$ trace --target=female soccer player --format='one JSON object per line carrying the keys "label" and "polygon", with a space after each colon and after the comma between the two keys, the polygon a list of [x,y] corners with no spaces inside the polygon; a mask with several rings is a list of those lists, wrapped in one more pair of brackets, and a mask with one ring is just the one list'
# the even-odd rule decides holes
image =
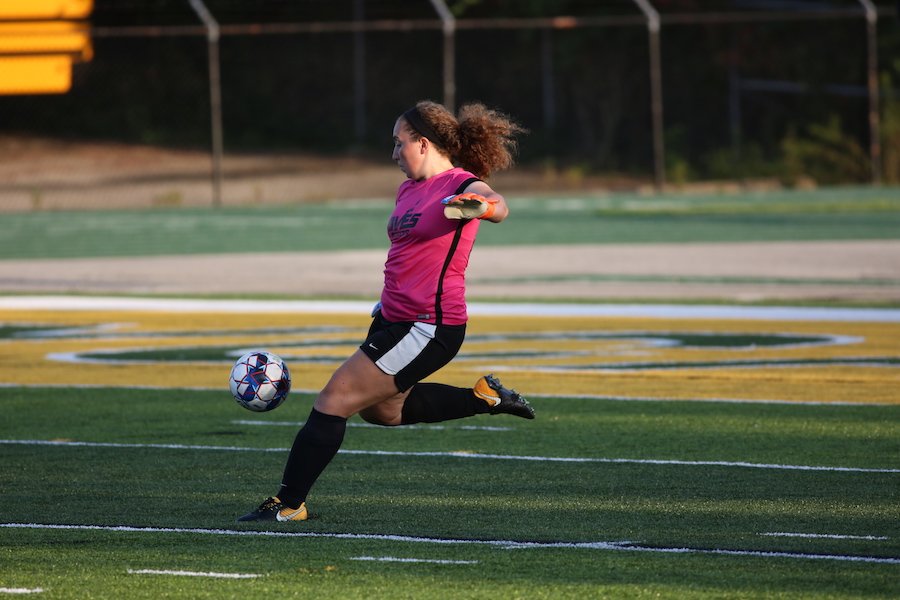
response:
{"label": "female soccer player", "polygon": [[440,104],[424,100],[398,117],[393,130],[393,159],[409,179],[400,186],[387,229],[391,244],[384,272],[384,288],[367,337],[358,350],[338,368],[317,398],[308,419],[295,438],[285,469],[279,493],[237,521],[286,521],[307,519],[306,500],[308,491],[341,447],[348,417],[358,414],[368,422],[386,426],[439,422],[482,414],[509,414],[533,420],[535,412],[519,394],[503,387],[491,374],[480,378],[472,389],[433,383],[418,383],[454,358],[464,339],[467,316],[465,300],[465,270],[481,220],[499,223],[509,215],[504,198],[483,181],[496,171],[511,166],[516,145],[514,136],[525,131],[504,115],[475,102],[461,108],[458,119]]}

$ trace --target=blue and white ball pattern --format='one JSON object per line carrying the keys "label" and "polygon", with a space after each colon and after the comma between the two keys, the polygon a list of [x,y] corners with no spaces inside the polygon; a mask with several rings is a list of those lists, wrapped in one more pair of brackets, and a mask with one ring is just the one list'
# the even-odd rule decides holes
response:
{"label": "blue and white ball pattern", "polygon": [[291,377],[288,367],[280,357],[268,351],[252,351],[239,358],[232,369],[230,377],[230,390],[235,400],[246,409],[256,412],[265,412],[275,409],[284,402],[291,387]]}

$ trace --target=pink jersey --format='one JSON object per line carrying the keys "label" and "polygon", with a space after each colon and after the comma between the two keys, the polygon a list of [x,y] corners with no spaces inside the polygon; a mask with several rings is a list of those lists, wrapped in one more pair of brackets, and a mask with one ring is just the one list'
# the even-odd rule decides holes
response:
{"label": "pink jersey", "polygon": [[454,194],[461,183],[475,176],[460,168],[455,168],[423,181],[406,181],[399,187],[396,205],[389,222],[388,229],[391,244],[384,270],[384,286],[381,299],[383,316],[390,321],[417,321],[460,326],[467,321],[465,298],[465,271],[480,222],[477,218],[471,221],[449,220],[444,215],[441,200]]}

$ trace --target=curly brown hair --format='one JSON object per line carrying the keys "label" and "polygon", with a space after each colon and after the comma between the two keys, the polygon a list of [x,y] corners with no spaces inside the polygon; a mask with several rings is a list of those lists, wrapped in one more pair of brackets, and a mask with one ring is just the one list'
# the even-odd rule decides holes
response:
{"label": "curly brown hair", "polygon": [[[442,143],[434,146],[452,161],[482,179],[487,179],[495,172],[512,166],[518,146],[515,136],[528,132],[506,115],[476,102],[466,104],[461,107],[457,118],[441,104],[429,100],[417,102],[416,107],[423,120],[430,126]],[[414,141],[419,139],[423,136],[416,131],[406,122],[406,127]]]}

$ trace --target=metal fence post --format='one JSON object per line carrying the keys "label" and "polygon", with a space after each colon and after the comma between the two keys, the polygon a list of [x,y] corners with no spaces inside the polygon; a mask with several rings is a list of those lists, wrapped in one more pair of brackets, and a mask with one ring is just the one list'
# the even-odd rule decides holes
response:
{"label": "metal fence post", "polygon": [[188,0],[191,6],[207,29],[209,57],[210,94],[212,141],[212,171],[213,205],[218,208],[221,204],[223,143],[221,100],[221,92],[219,62],[219,44],[220,30],[217,22],[201,0]]}
{"label": "metal fence post", "polygon": [[864,9],[867,26],[867,82],[869,101],[869,115],[870,153],[872,183],[878,183],[881,179],[882,165],[880,131],[879,96],[880,94],[878,76],[877,37],[877,28],[878,12],[876,7],[871,0],[858,0]]}
{"label": "metal fence post", "polygon": [[456,20],[443,0],[430,0],[443,24],[443,34],[444,38],[443,51],[443,58],[444,66],[443,79],[444,105],[451,113],[455,113],[456,82],[455,77],[455,42]]}
{"label": "metal fence post", "polygon": [[544,28],[541,32],[541,63],[543,108],[544,128],[547,133],[552,132],[556,124],[555,92],[554,75],[553,46],[552,29],[548,28]]}
{"label": "metal fence post", "polygon": [[[361,28],[353,32],[354,112],[354,128],[356,141],[360,144],[364,142],[367,131],[366,110],[366,46],[365,33]],[[353,12],[354,22],[361,25],[365,19],[364,0],[353,0]]]}
{"label": "metal fence post", "polygon": [[665,185],[665,156],[661,70],[660,37],[661,22],[659,14],[648,0],[634,0],[647,19],[649,39],[651,94],[651,109],[652,117],[655,184],[657,191],[661,192]]}

